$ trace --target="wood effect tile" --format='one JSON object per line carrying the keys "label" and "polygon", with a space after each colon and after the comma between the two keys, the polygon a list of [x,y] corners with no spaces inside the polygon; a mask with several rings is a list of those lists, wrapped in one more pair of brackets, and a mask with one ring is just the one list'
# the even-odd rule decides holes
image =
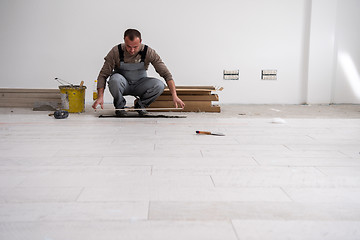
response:
{"label": "wood effect tile", "polygon": [[360,221],[335,221],[331,222],[327,221],[299,221],[295,220],[289,221],[280,221],[248,220],[233,220],[232,222],[236,231],[239,240],[259,240],[264,239],[275,240],[300,240],[304,239],[311,240],[332,240],[345,239],[354,240],[360,238],[360,233],[358,229],[360,228]]}
{"label": "wood effect tile", "polygon": [[131,221],[88,221],[74,222],[70,221],[56,222],[16,222],[0,223],[0,238],[8,240],[43,239],[64,239],[81,240],[85,239],[90,240],[106,240],[110,239],[125,240],[137,240],[141,239],[154,240],[166,240],[170,239],[175,240],[191,239],[202,240],[237,240],[232,224],[227,221],[144,221],[135,219]]}

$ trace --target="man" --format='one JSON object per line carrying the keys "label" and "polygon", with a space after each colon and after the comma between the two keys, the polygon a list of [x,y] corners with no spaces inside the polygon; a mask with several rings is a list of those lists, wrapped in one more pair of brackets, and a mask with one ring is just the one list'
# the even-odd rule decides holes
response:
{"label": "man", "polygon": [[[99,103],[102,109],[104,102],[103,97],[106,84],[106,79],[110,76],[108,83],[109,89],[114,99],[114,105],[116,109],[124,109],[126,102],[123,96],[130,95],[138,97],[135,104],[135,108],[146,108],[160,96],[164,90],[165,85],[161,80],[154,78],[147,77],[146,71],[150,63],[153,65],[157,73],[165,80],[172,95],[172,99],[176,108],[179,107],[184,108],[185,105],[181,99],[177,96],[175,84],[171,74],[157,53],[152,49],[146,45],[142,44],[141,34],[138,30],[132,29],[127,29],[124,34],[124,43],[113,47],[107,55],[103,66],[98,76],[97,83],[98,98],[92,106],[95,110]],[[116,115],[125,115],[126,111],[116,110]],[[142,109],[137,112],[141,115],[148,113]]]}

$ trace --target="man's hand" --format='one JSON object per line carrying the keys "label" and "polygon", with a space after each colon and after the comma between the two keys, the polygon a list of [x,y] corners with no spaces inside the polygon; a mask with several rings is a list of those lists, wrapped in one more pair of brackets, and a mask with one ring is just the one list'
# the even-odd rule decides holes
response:
{"label": "man's hand", "polygon": [[95,99],[97,100],[93,103],[92,108],[95,109],[96,109],[98,105],[100,105],[102,110],[103,109],[105,108],[103,106],[104,102],[103,97],[98,97],[98,99]]}
{"label": "man's hand", "polygon": [[185,106],[184,102],[177,96],[175,84],[173,80],[168,80],[167,83],[169,89],[172,95],[172,97],[175,107],[177,108],[179,107],[184,108]]}
{"label": "man's hand", "polygon": [[177,96],[173,96],[173,101],[176,108],[180,107],[183,108],[185,107],[185,105],[183,101]]}
{"label": "man's hand", "polygon": [[104,95],[104,88],[99,88],[97,89],[98,93],[98,97],[94,103],[93,102],[92,109],[93,107],[95,110],[100,103],[101,109],[104,109],[103,105],[104,103],[103,97]]}

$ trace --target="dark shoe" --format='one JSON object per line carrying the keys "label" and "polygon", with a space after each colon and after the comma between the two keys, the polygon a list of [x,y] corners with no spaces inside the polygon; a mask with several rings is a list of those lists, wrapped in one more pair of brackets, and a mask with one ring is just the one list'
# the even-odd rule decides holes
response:
{"label": "dark shoe", "polygon": [[[138,114],[141,116],[147,115],[149,113],[145,110],[137,110]],[[144,107],[143,107],[139,104],[137,98],[135,101],[134,108],[137,109],[141,108],[144,109]]]}
{"label": "dark shoe", "polygon": [[141,116],[147,115],[149,113],[145,110],[137,110],[138,114]]}
{"label": "dark shoe", "polygon": [[120,117],[127,116],[127,112],[124,110],[115,110],[115,113],[117,117]]}

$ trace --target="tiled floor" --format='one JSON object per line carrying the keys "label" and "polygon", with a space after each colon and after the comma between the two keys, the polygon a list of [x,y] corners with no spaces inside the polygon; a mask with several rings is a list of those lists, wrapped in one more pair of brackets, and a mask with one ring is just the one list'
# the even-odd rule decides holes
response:
{"label": "tiled floor", "polygon": [[[270,105],[232,105],[222,107],[223,113],[186,113],[187,118],[175,119],[133,119],[99,118],[90,110],[82,114],[72,114],[66,120],[57,120],[48,116],[46,112],[36,112],[26,109],[0,108],[0,240],[36,239],[43,240],[93,240],[111,239],[132,240],[136,239],[161,240],[193,239],[197,240],[310,239],[360,239],[360,105],[302,106]],[[205,130],[224,133],[224,137],[196,135],[195,130]]]}

